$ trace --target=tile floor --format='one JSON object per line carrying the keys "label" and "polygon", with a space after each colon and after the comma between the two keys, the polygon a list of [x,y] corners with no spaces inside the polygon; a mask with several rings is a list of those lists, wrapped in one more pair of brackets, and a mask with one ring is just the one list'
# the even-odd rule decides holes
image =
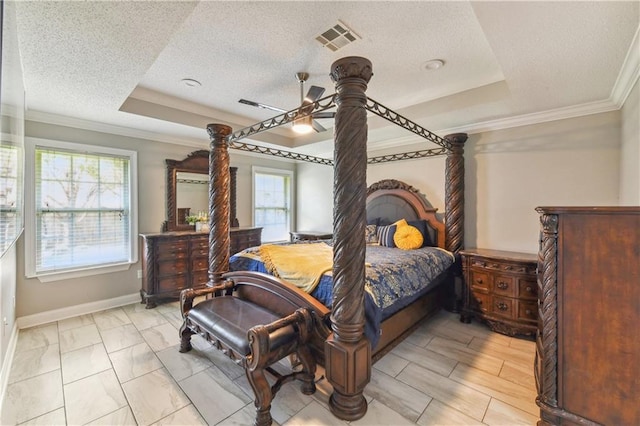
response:
{"label": "tile floor", "polygon": [[[251,425],[254,413],[251,391],[243,370],[196,335],[191,339],[195,349],[185,355],[178,352],[178,330],[181,320],[177,303],[167,303],[149,311],[141,304],[134,304],[20,331],[14,360],[0,420],[0,424],[59,425]],[[275,398],[271,411],[275,424],[284,425],[534,425],[537,419],[533,371],[534,343],[493,333],[481,324],[461,324],[456,315],[443,311],[433,318],[424,321],[416,331],[375,365],[365,395],[369,403],[366,415],[360,421],[344,422],[332,416],[327,407],[331,387],[318,371],[318,390],[314,396],[301,395],[295,382],[286,384]]]}

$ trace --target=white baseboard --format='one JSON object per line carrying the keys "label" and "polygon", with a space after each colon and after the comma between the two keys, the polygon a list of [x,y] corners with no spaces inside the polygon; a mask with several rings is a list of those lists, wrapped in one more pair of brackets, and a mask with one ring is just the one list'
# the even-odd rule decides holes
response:
{"label": "white baseboard", "polygon": [[17,318],[16,320],[17,328],[22,329],[70,318],[75,316],[88,314],[142,301],[139,293],[132,294],[104,300],[58,309]]}
{"label": "white baseboard", "polygon": [[11,334],[0,372],[0,420],[2,417],[2,408],[4,405],[4,398],[6,394],[6,391],[16,348],[18,335],[18,328],[16,323],[14,321],[14,326],[12,330]]}

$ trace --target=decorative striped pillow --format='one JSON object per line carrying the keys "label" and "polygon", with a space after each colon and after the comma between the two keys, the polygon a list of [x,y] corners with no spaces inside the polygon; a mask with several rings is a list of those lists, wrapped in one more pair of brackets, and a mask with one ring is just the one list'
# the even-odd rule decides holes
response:
{"label": "decorative striped pillow", "polygon": [[396,247],[395,243],[393,238],[397,228],[397,224],[392,224],[394,225],[380,226],[377,227],[377,232],[379,244],[386,247]]}

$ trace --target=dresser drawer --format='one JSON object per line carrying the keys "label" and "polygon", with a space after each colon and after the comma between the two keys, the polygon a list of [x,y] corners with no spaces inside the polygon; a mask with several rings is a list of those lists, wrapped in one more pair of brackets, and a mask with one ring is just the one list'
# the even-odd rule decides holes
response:
{"label": "dresser drawer", "polygon": [[180,275],[169,277],[160,278],[158,281],[158,293],[174,292],[181,289],[188,288],[187,275],[182,274],[184,275]]}
{"label": "dresser drawer", "polygon": [[161,276],[182,274],[186,273],[188,267],[188,263],[187,259],[182,259],[177,259],[158,262],[158,275]]}
{"label": "dresser drawer", "polygon": [[207,253],[208,255],[209,246],[208,235],[207,238],[202,238],[192,239],[190,242],[190,248],[192,252],[192,253],[197,252],[204,252],[206,256]]}
{"label": "dresser drawer", "polygon": [[171,240],[169,241],[162,241],[158,242],[157,247],[157,256],[158,260],[169,259],[182,258],[186,258],[188,254],[188,240]]}
{"label": "dresser drawer", "polygon": [[493,286],[493,294],[500,295],[510,297],[515,297],[517,289],[515,276],[496,275],[494,279]]}
{"label": "dresser drawer", "polygon": [[191,268],[192,271],[208,271],[209,262],[207,257],[198,257],[192,259]]}
{"label": "dresser drawer", "polygon": [[255,246],[259,246],[261,243],[261,236],[262,228],[251,228],[247,229],[239,229],[233,230],[230,234],[230,247],[232,255],[247,248]]}
{"label": "dresser drawer", "polygon": [[488,273],[473,270],[470,275],[471,279],[470,285],[474,288],[481,288],[479,289],[489,290],[490,281],[490,277]]}
{"label": "dresser drawer", "polygon": [[519,286],[518,297],[522,299],[537,300],[537,282],[532,280],[519,279]]}
{"label": "dresser drawer", "polygon": [[502,316],[508,318],[515,318],[514,299],[502,297],[494,296],[492,302],[492,311],[494,314]]}
{"label": "dresser drawer", "polygon": [[208,274],[209,273],[205,270],[206,271],[200,271],[192,273],[190,287],[194,288],[207,286],[206,285],[209,279]]}

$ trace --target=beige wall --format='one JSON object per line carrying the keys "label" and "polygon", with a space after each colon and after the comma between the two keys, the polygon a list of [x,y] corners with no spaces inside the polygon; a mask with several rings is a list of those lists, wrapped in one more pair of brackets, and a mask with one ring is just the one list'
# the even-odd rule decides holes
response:
{"label": "beige wall", "polygon": [[538,248],[539,222],[535,207],[549,205],[617,205],[619,191],[620,113],[614,112],[509,129],[470,136],[465,152],[466,180],[465,217],[465,244],[468,248],[473,246],[536,253]]}
{"label": "beige wall", "polygon": [[640,82],[637,81],[629,95],[622,109],[622,141],[621,156],[620,179],[620,205],[640,205]]}
{"label": "beige wall", "polygon": [[[491,132],[470,135],[465,148],[465,246],[517,251],[533,253],[537,252],[539,227],[535,207],[545,205],[617,205],[619,200],[620,138],[620,111]],[[419,189],[439,212],[444,212],[444,181],[445,157],[436,157],[387,163],[369,166],[367,173],[368,184],[387,178],[399,179]],[[325,194],[331,194],[332,176],[331,170],[322,166],[299,166],[299,184],[305,193],[310,184],[314,189],[311,194],[300,194],[299,216],[301,225],[310,228],[331,223],[332,207]],[[421,146],[406,146],[401,151],[425,149]],[[371,152],[370,156],[383,154],[387,151]],[[321,198],[322,204],[314,203]]]}
{"label": "beige wall", "polygon": [[[28,121],[26,125],[26,136],[32,137],[115,147],[138,151],[138,216],[140,233],[160,232],[162,224],[166,217],[166,170],[165,159],[183,160],[192,150],[207,148],[205,140],[202,147],[194,147],[168,144],[60,126]],[[58,309],[136,294],[140,291],[141,283],[137,276],[137,272],[141,267],[139,262],[126,271],[46,283],[42,283],[37,279],[26,279],[24,275],[24,239],[20,238],[17,249],[18,266],[17,277],[18,283],[16,316],[22,317]],[[251,226],[251,165],[257,165],[292,170],[296,168],[292,161],[280,161],[262,157],[243,155],[231,152],[231,166],[238,166],[238,218],[242,226]]]}

